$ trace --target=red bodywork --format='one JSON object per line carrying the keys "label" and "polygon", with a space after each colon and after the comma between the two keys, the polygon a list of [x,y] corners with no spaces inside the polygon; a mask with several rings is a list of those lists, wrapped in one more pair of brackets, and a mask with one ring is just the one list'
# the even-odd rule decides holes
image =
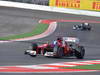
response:
{"label": "red bodywork", "polygon": [[[45,44],[39,45],[36,50],[36,53],[39,54],[44,55],[44,50],[46,49],[48,52],[50,50],[54,48],[54,44],[50,44],[46,43]],[[63,44],[62,41],[57,41],[58,46],[62,48],[63,48],[64,55],[67,55],[71,53],[72,51],[72,50],[69,45],[66,44],[68,43]],[[51,48],[51,49],[50,49],[50,48]]]}

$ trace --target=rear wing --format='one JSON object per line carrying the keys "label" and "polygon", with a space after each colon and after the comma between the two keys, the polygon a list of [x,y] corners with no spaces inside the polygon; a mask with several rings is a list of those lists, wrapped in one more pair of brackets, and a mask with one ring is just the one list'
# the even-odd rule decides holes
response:
{"label": "rear wing", "polygon": [[71,42],[74,43],[79,44],[79,39],[74,37],[63,37],[63,40],[67,42]]}

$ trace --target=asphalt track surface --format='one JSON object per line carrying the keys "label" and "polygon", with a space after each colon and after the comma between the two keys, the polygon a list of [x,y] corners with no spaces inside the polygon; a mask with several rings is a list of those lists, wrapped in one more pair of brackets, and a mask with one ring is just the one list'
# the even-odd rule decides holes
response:
{"label": "asphalt track surface", "polygon": [[26,10],[21,11],[16,9],[17,10],[2,8],[0,6],[0,37],[11,35],[23,33],[29,32],[34,29],[34,26],[37,25],[38,21],[39,20],[35,18],[35,19],[31,16],[33,16],[32,12],[29,12]]}
{"label": "asphalt track surface", "polygon": [[[9,25],[9,26],[5,28],[10,32],[8,33],[11,34],[17,34],[21,32],[15,33],[13,33],[13,30],[10,29],[7,29],[10,25],[12,26],[15,28],[15,32],[17,31],[16,26],[22,24],[21,31],[24,32],[24,30],[26,30],[25,32],[30,31],[30,28],[35,25],[37,24],[38,20],[43,19],[56,19],[73,20],[91,20],[100,21],[100,18],[87,16],[75,15],[69,14],[53,13],[41,11],[31,10],[20,9],[14,8],[0,7],[0,35],[5,36],[6,32],[6,30],[3,35],[2,30],[2,28],[1,28],[3,25]],[[72,26],[76,24],[80,24],[80,22],[58,22],[58,26],[54,33],[49,36],[46,37],[42,39],[40,39],[38,40],[45,41],[50,41],[55,40],[57,36],[61,35],[62,36],[74,36],[79,38],[81,42],[81,44],[85,46],[86,52],[85,58],[82,60],[89,60],[96,59],[100,59],[100,34],[99,36],[100,30],[100,24],[98,23],[89,23],[93,26],[92,31],[76,31],[72,30]],[[35,58],[29,57],[31,56],[24,55],[24,50],[25,50],[29,47],[31,43],[27,42],[14,42],[10,43],[0,43],[0,66],[5,66],[22,65],[32,65],[43,64],[59,62],[75,61],[79,61],[81,60],[74,58],[76,57],[66,58],[58,59],[52,58],[48,58],[41,56],[39,56]],[[99,72],[94,72],[92,73],[68,73],[67,74],[72,75],[85,75],[83,74],[92,75],[99,75]],[[51,74],[54,75],[60,75],[60,73],[53,73]],[[23,27],[27,28],[27,30],[23,29]],[[66,73],[62,73],[62,75],[66,75],[66,74]],[[47,73],[45,74],[48,75],[52,75],[48,73]],[[37,75],[42,75],[40,74],[42,73],[38,73]],[[35,41],[33,40],[29,41],[31,42]],[[31,72],[29,75],[33,75]],[[4,74],[0,73],[3,75],[7,75],[3,73]],[[23,75],[28,75],[26,74],[20,74]],[[12,75],[16,75],[18,74],[14,74]],[[45,75],[43,72],[42,74]],[[6,26],[2,27],[4,28]],[[11,74],[6,74],[9,75]]]}

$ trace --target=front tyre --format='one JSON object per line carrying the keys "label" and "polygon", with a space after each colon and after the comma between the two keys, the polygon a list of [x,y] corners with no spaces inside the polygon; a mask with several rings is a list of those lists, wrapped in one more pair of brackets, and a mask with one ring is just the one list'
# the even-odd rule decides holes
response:
{"label": "front tyre", "polygon": [[37,43],[33,43],[32,46],[32,50],[36,51],[38,47]]}

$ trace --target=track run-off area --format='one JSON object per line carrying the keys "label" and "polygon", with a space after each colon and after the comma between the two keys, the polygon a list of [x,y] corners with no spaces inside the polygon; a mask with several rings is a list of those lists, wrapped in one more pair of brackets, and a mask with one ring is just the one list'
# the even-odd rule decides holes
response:
{"label": "track run-off area", "polygon": [[[56,30],[52,34],[40,39],[35,40],[31,40],[22,42],[14,42],[4,43],[0,43],[0,72],[4,74],[5,75],[4,73],[7,73],[9,70],[10,72],[8,73],[27,73],[25,72],[32,73],[41,73],[41,70],[44,68],[48,69],[48,68],[48,67],[43,67],[44,66],[40,64],[51,64],[53,63],[60,64],[61,66],[60,62],[67,62],[90,61],[94,61],[99,62],[100,58],[100,34],[99,36],[100,30],[100,18],[96,17],[85,16],[79,15],[65,14],[57,13],[51,12],[53,13],[48,12],[32,10],[19,9],[15,8],[0,7],[0,20],[2,20],[2,26],[8,24],[6,25],[11,25],[12,27],[16,25],[24,25],[27,27],[27,25],[29,26],[27,29],[28,32],[32,26],[33,25],[35,25],[39,20],[50,19],[48,20],[53,20],[57,22],[57,26]],[[75,57],[59,58],[61,59],[51,58],[47,58],[42,56],[38,56],[35,58],[33,58],[29,56],[24,55],[24,51],[31,45],[31,42],[36,41],[52,41],[56,39],[58,35],[63,36],[69,36],[78,37],[80,40],[80,44],[84,45],[84,46],[86,50],[86,54],[84,59],[82,60],[76,59]],[[92,30],[90,31],[78,31],[72,30],[73,25],[80,24],[83,22],[89,22],[92,27]],[[49,67],[49,70],[46,71],[46,73],[51,70],[52,70],[51,73],[54,74],[54,70],[58,68],[50,67]],[[10,19],[8,23],[6,18],[13,18],[13,20],[11,23]],[[84,74],[81,70],[82,73],[76,73],[81,75],[85,74],[86,72],[84,69]],[[98,70],[97,72],[91,73],[88,74],[96,74],[100,75],[99,74]],[[67,73],[63,70],[60,70],[64,73],[62,74],[64,75]],[[18,19],[24,20],[23,19],[26,21],[19,21]],[[22,32],[24,28],[23,28],[24,26],[23,26],[21,30]],[[35,72],[31,71],[35,68]],[[70,72],[71,74],[73,70],[71,70]],[[41,68],[39,65],[43,66]],[[74,70],[75,72],[78,70]],[[96,70],[92,70],[92,72],[94,71]],[[11,30],[10,35],[12,32]],[[59,69],[57,72],[59,71],[60,73]],[[80,70],[77,71],[80,72]],[[42,72],[44,73],[43,70]],[[33,19],[33,23],[32,21]],[[28,24],[26,24],[27,22]],[[90,62],[92,63],[94,62]],[[23,68],[24,66],[24,70]],[[34,66],[36,67],[33,67]]]}

